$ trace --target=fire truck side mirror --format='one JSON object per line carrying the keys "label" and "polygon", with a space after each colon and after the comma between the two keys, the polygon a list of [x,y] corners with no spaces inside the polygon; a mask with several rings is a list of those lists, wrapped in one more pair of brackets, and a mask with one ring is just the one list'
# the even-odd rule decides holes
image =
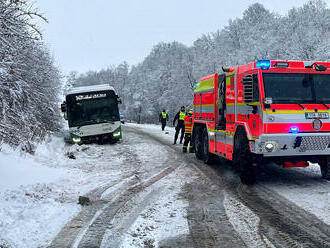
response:
{"label": "fire truck side mirror", "polygon": [[271,105],[273,102],[271,97],[268,97],[263,99],[264,107],[267,108],[271,108]]}

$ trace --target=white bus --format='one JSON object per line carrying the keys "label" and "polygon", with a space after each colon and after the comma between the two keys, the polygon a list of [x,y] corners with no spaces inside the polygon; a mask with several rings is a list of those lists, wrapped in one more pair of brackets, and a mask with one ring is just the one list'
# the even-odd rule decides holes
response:
{"label": "white bus", "polygon": [[122,132],[118,104],[122,102],[116,93],[113,87],[105,84],[97,85],[72,88],[66,95],[66,99],[61,105],[61,109],[64,113],[64,117],[68,122],[70,134],[70,142],[78,144],[89,143],[104,143],[109,142],[114,143],[122,138]]}

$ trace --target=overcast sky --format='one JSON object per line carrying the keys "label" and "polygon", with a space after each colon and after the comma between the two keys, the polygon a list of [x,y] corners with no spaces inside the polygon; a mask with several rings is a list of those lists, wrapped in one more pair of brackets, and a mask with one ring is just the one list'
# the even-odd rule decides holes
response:
{"label": "overcast sky", "polygon": [[[60,68],[65,72],[74,70],[80,72],[91,70],[97,70],[126,61],[130,64],[136,64],[141,62],[155,44],[161,41],[178,41],[190,46],[202,33],[213,32],[227,24],[230,18],[241,17],[244,10],[250,5],[259,0],[165,0],[84,0],[36,0],[35,5],[48,19],[49,23],[42,25],[45,40],[49,46]],[[284,16],[291,7],[302,6],[308,0],[264,0],[260,2],[267,8]]]}

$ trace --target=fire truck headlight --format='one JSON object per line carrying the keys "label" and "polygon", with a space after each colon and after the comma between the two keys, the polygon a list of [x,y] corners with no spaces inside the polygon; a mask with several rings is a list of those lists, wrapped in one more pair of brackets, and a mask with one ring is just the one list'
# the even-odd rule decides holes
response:
{"label": "fire truck headlight", "polygon": [[275,121],[275,117],[271,115],[267,117],[267,120],[270,122],[274,122]]}
{"label": "fire truck headlight", "polygon": [[269,141],[264,144],[264,149],[268,152],[273,152],[275,151],[277,147],[277,143],[273,141]]}

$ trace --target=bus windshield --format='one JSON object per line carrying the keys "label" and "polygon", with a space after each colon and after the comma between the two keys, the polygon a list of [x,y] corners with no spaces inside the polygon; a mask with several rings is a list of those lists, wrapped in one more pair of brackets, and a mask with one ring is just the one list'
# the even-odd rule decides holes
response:
{"label": "bus windshield", "polygon": [[118,106],[117,97],[113,91],[103,91],[101,92],[92,92],[70,95],[69,94],[66,98],[68,113],[68,117],[69,127],[88,125],[100,123],[104,123],[110,121],[120,121]]}
{"label": "bus windshield", "polygon": [[323,74],[301,73],[263,73],[263,81],[265,93],[265,97],[271,97],[274,104],[293,104],[297,103],[300,104],[307,104],[330,103],[330,74]]}

